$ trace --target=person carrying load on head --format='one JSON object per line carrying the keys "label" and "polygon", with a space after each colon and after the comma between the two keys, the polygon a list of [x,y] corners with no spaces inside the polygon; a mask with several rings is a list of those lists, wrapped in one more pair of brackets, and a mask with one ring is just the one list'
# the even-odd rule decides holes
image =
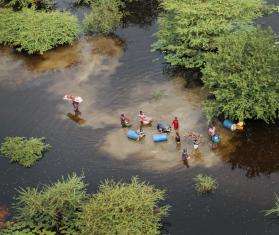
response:
{"label": "person carrying load on head", "polygon": [[128,117],[127,118],[123,112],[120,116],[120,119],[121,125],[123,128],[130,127],[131,127],[130,120]]}
{"label": "person carrying load on head", "polygon": [[79,106],[80,104],[83,100],[82,98],[78,96],[68,95],[67,94],[62,98],[65,100],[71,101],[74,109],[75,115],[77,116],[81,114],[79,110]]}
{"label": "person carrying load on head", "polygon": [[179,122],[177,117],[176,116],[172,122],[172,125],[174,129],[174,130],[178,130],[179,128]]}
{"label": "person carrying load on head", "polygon": [[146,116],[143,112],[144,111],[140,111],[138,116],[139,118],[139,122],[140,120],[141,125],[147,125],[151,124],[152,120],[152,118]]}

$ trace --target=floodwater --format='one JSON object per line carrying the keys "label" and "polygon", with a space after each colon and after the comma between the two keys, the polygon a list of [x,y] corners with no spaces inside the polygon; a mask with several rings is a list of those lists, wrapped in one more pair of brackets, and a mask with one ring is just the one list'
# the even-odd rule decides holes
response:
{"label": "floodwater", "polygon": [[[262,211],[273,206],[274,193],[279,192],[279,123],[268,126],[260,122],[251,122],[244,133],[232,133],[218,126],[218,130],[222,137],[222,145],[216,150],[211,150],[207,137],[207,121],[201,109],[202,103],[206,96],[206,92],[189,77],[185,79],[167,72],[159,53],[151,53],[150,49],[157,27],[155,20],[156,14],[156,0],[151,4],[137,5],[136,10],[130,6],[132,13],[113,37],[84,37],[70,46],[57,48],[41,56],[31,56],[21,55],[8,48],[0,48],[0,97],[1,113],[0,136],[1,140],[7,136],[45,137],[53,148],[33,168],[27,169],[11,163],[0,157],[0,203],[10,207],[19,187],[35,186],[53,182],[71,172],[84,173],[89,192],[96,192],[98,184],[105,179],[126,180],[135,175],[161,188],[166,188],[168,196],[166,202],[172,206],[170,214],[164,221],[164,234],[279,234],[279,225],[271,218],[264,218]],[[135,128],[137,128],[137,112],[141,110],[156,120],[171,121],[174,116],[178,117],[181,123],[180,134],[184,136],[190,131],[194,131],[202,135],[202,143],[198,151],[194,151],[191,142],[183,137],[182,149],[177,149],[172,133],[167,143],[154,144],[151,139],[152,134],[156,133],[154,126],[145,128],[146,138],[140,143],[127,140],[126,129],[120,128],[119,115],[123,112],[132,118]],[[193,177],[200,173],[206,173],[216,177],[219,187],[215,194],[204,197],[196,195],[193,185]],[[80,109],[82,114],[79,120],[71,120],[72,106],[61,98],[67,93],[81,96],[84,100]],[[263,25],[270,25],[279,33],[278,14],[260,20]],[[192,155],[187,167],[181,162],[180,153],[185,146]],[[83,9],[71,10],[82,18]],[[58,1],[63,8],[67,7],[66,1]]]}

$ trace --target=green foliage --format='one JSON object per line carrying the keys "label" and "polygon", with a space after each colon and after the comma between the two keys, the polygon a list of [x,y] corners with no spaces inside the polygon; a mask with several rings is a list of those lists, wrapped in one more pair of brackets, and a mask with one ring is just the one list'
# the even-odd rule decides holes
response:
{"label": "green foliage", "polygon": [[83,22],[84,27],[86,32],[94,33],[107,34],[113,32],[120,23],[123,16],[123,14],[119,8],[123,5],[122,4],[121,0],[95,0],[93,4],[92,5],[92,9],[90,13],[86,16]]}
{"label": "green foliage", "polygon": [[96,0],[76,0],[75,3],[75,5],[79,5],[77,6],[84,5],[89,5],[94,4],[92,3]]}
{"label": "green foliage", "polygon": [[44,143],[44,138],[32,138],[28,139],[21,137],[6,137],[3,144],[1,146],[0,151],[3,156],[9,158],[13,162],[17,162],[22,165],[26,167],[29,167],[35,164],[35,162],[41,158],[42,158],[44,152],[50,149],[50,145]]}
{"label": "green foliage", "polygon": [[204,194],[211,192],[217,189],[217,183],[215,179],[209,176],[200,174],[193,179],[196,181],[195,188],[197,192]]}
{"label": "green foliage", "polygon": [[29,9],[24,9],[18,13],[8,9],[0,9],[0,43],[16,47],[19,51],[23,50],[28,52],[29,54],[40,53],[40,54],[57,46],[72,43],[78,35],[79,31],[78,22],[77,18],[69,13],[56,11],[50,12],[39,12]]}
{"label": "green foliage", "polygon": [[167,214],[168,206],[157,208],[157,203],[164,198],[164,191],[156,189],[152,186],[138,180],[137,178],[132,178],[131,183],[116,183],[113,181],[105,181],[100,187],[99,192],[89,197],[86,193],[86,186],[81,177],[79,177],[74,174],[65,179],[63,179],[54,184],[49,186],[45,186],[40,190],[33,188],[21,189],[16,199],[15,208],[16,213],[14,218],[16,222],[9,222],[5,224],[7,228],[0,234],[15,234],[28,235],[37,234],[41,235],[64,234],[83,234],[87,235],[94,234],[159,234],[160,224],[161,218]]}
{"label": "green foliage", "polygon": [[205,110],[209,119],[222,114],[232,119],[238,120],[251,119],[261,119],[267,122],[272,121],[278,118],[279,100],[279,47],[275,37],[271,29],[263,30],[259,28],[250,27],[231,34],[227,37],[223,37],[218,40],[219,53],[207,53],[206,58],[207,63],[202,72],[204,75],[203,80],[206,88],[215,95],[216,99],[205,101]]}
{"label": "green foliage", "polygon": [[22,8],[26,8],[41,9],[49,10],[53,9],[54,5],[54,0],[0,0],[0,4],[3,5],[7,5],[5,6],[11,7],[15,10],[21,10]]}
{"label": "green foliage", "polygon": [[79,177],[74,174],[65,179],[63,179],[50,186],[46,186],[40,191],[36,188],[32,188],[22,189],[19,191],[19,195],[16,199],[16,207],[15,205],[16,213],[15,218],[16,222],[15,227],[11,226],[10,230],[14,229],[28,231],[35,231],[36,234],[40,234],[42,230],[57,232],[60,234],[77,234],[77,229],[75,221],[81,208],[81,206],[87,198],[87,196],[85,188],[86,186],[82,180],[82,177]]}
{"label": "green foliage", "polygon": [[156,101],[160,100],[165,94],[165,91],[163,90],[158,90],[154,91],[152,95],[152,99],[154,99]]}
{"label": "green foliage", "polygon": [[265,211],[265,216],[273,215],[274,213],[278,218],[279,216],[279,197],[276,193],[275,198],[275,202],[274,207],[270,209]]}
{"label": "green foliage", "polygon": [[153,49],[162,51],[164,55],[165,60],[172,65],[184,68],[199,68],[203,66],[205,61],[204,55],[208,53],[215,52],[217,51],[216,39],[231,32],[238,25],[252,20],[262,15],[266,11],[266,7],[261,0],[206,0],[164,0],[162,5],[164,10],[159,19],[159,30],[157,34],[157,42],[153,45]]}
{"label": "green foliage", "polygon": [[132,178],[131,184],[123,183],[116,183],[113,181],[106,181],[99,187],[99,192],[91,197],[89,201],[84,207],[80,217],[81,234],[156,234],[160,234],[160,219],[167,214],[168,207],[165,206],[155,211],[158,201],[164,199],[164,191],[156,189],[153,187],[143,182],[139,182],[137,178]]}

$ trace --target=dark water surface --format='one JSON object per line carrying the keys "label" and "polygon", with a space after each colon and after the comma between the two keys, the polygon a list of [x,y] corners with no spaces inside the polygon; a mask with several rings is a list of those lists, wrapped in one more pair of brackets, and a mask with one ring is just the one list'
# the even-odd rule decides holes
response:
{"label": "dark water surface", "polygon": [[[105,179],[126,180],[135,175],[167,190],[168,196],[166,202],[172,206],[170,214],[164,222],[164,232],[171,234],[254,234],[279,234],[279,225],[274,220],[265,218],[262,211],[272,206],[275,192],[279,193],[279,130],[278,123],[272,126],[267,126],[259,122],[248,123],[246,132],[242,134],[234,134],[222,129],[223,144],[217,152],[211,151],[206,138],[199,152],[189,162],[189,169],[180,162],[180,152],[176,149],[172,140],[165,144],[153,145],[149,136],[155,132],[152,128],[146,129],[148,136],[141,144],[128,141],[125,136],[125,131],[119,128],[119,114],[124,111],[135,119],[138,110],[142,109],[157,120],[162,119],[168,121],[176,114],[181,121],[183,132],[193,130],[206,136],[206,120],[201,110],[201,103],[205,94],[201,87],[185,88],[185,81],[178,77],[171,78],[165,73],[161,60],[155,61],[161,55],[150,52],[150,46],[154,39],[153,35],[157,29],[153,14],[156,3],[144,7],[143,14],[138,14],[142,9],[138,4],[137,15],[129,16],[124,28],[118,30],[115,37],[106,38],[98,37],[83,37],[72,46],[57,49],[47,53],[42,57],[29,57],[18,54],[7,48],[0,49],[0,140],[7,136],[45,137],[52,146],[52,150],[32,168],[28,169],[9,163],[5,158],[0,158],[0,209],[11,205],[18,187],[35,186],[53,182],[71,172],[84,173],[89,192],[96,192],[98,184]],[[204,197],[196,195],[193,185],[193,177],[199,173],[206,173],[216,177],[219,187],[215,194]],[[67,113],[71,112],[71,105],[61,99],[65,93],[77,94],[84,98],[81,109],[85,124],[79,125],[67,117]],[[275,15],[261,19],[260,23],[272,26],[275,31],[279,32],[279,15]],[[163,95],[159,100],[153,99],[156,92]],[[68,7],[67,2],[60,1],[62,8]],[[192,146],[186,141],[182,144],[192,150]],[[82,8],[76,12],[81,16],[84,12]]]}

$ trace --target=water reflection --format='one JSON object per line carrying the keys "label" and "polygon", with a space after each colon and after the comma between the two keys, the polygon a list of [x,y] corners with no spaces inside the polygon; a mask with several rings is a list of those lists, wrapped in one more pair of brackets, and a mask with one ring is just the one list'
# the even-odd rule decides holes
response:
{"label": "water reflection", "polygon": [[279,170],[279,123],[269,126],[261,122],[250,122],[247,126],[246,134],[239,137],[240,138],[238,146],[229,156],[228,161],[231,165],[232,169],[239,168],[245,170],[247,177],[253,177],[262,175],[268,175]]}

